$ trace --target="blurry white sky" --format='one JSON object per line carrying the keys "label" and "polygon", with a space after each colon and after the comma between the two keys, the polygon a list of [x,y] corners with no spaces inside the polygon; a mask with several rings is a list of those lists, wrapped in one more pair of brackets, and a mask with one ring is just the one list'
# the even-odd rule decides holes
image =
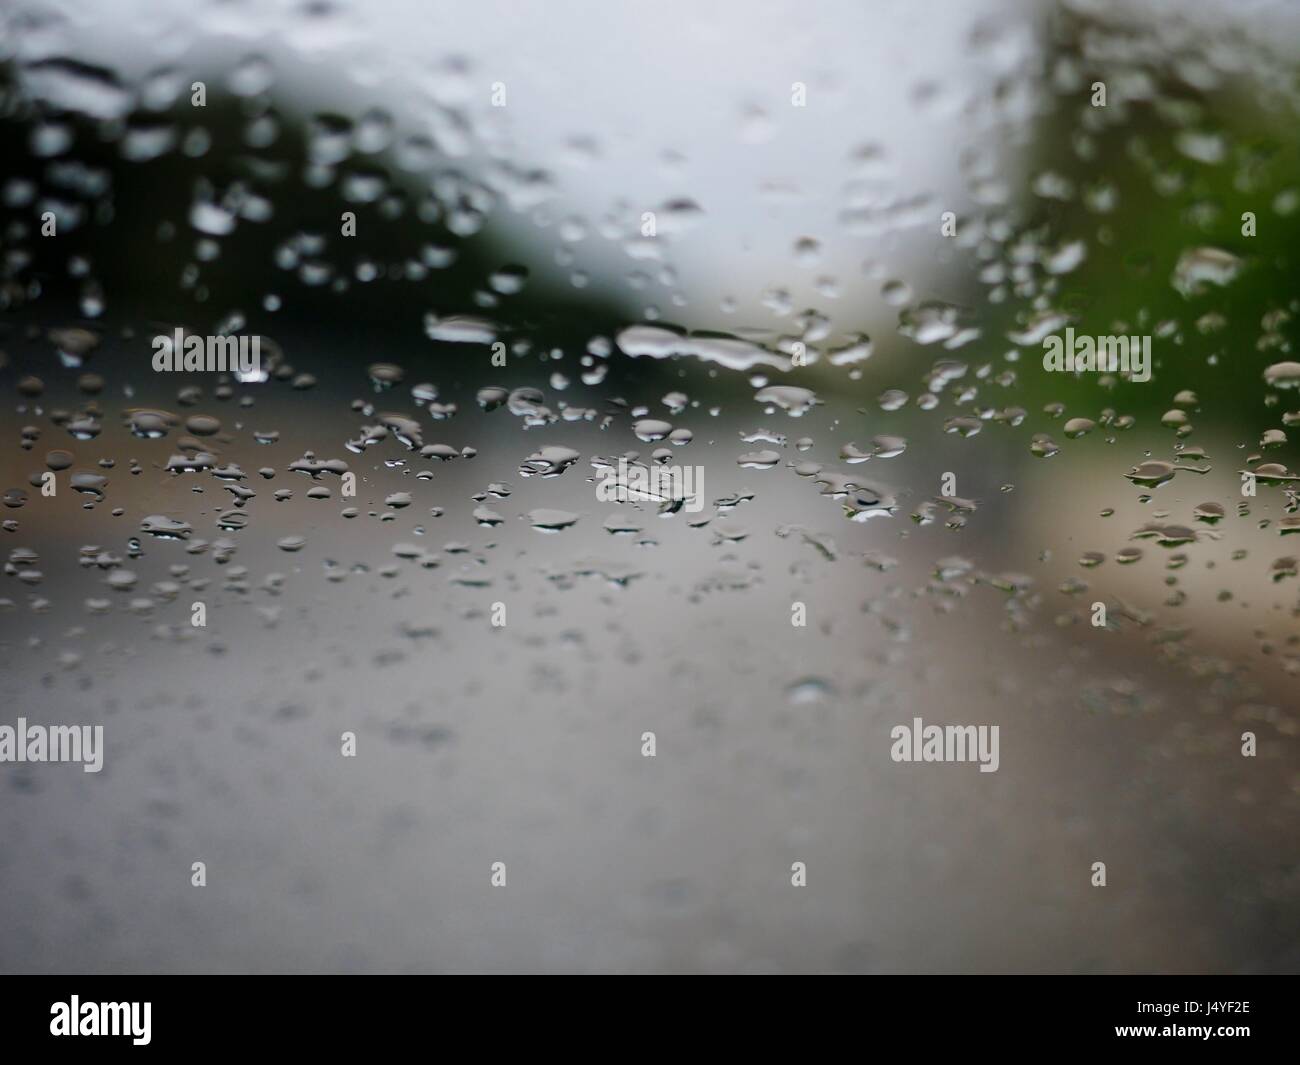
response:
{"label": "blurry white sky", "polygon": [[[667,291],[654,286],[629,306],[660,302],[665,318],[699,326],[720,324],[719,303],[728,295],[740,301],[740,318],[763,317],[757,298],[774,284],[790,289],[795,311],[828,302],[814,288],[817,278],[835,277],[846,301],[877,293],[883,276],[867,277],[864,261],[888,258],[890,277],[907,268],[907,256],[875,237],[845,234],[839,216],[844,207],[934,195],[925,217],[937,227],[940,209],[960,209],[959,147],[985,131],[960,111],[965,100],[987,98],[987,81],[1035,58],[1034,32],[1024,0],[971,0],[933,5],[904,0],[818,3],[550,2],[543,4],[385,0],[335,5],[328,16],[303,17],[304,5],[273,2],[178,4],[173,0],[120,0],[104,3],[33,3],[23,10],[51,14],[44,30],[23,29],[17,46],[28,60],[63,54],[113,68],[129,81],[165,63],[213,76],[252,50],[273,60],[281,89],[312,110],[332,109],[355,116],[374,104],[393,112],[400,132],[434,131],[445,145],[453,142],[431,102],[463,112],[473,132],[464,167],[481,168],[487,150],[516,167],[547,169],[556,181],[552,200],[522,228],[505,213],[510,243],[532,242],[537,266],[554,258],[560,220],[582,217],[590,235],[575,248],[575,266],[626,299],[633,295],[624,278],[635,268],[657,275],[659,263],[631,258],[620,241],[600,234],[610,218],[629,236],[637,233],[642,212],[683,197],[698,203],[704,215],[687,233],[660,234],[691,308],[661,304]],[[968,43],[980,25],[996,25],[1001,44],[975,55]],[[794,245],[804,237],[821,242],[821,261],[796,264]],[[807,107],[791,106],[793,82],[807,84]],[[507,107],[490,106],[495,81],[507,85]],[[854,153],[868,146],[880,149],[874,163],[854,163]]]}

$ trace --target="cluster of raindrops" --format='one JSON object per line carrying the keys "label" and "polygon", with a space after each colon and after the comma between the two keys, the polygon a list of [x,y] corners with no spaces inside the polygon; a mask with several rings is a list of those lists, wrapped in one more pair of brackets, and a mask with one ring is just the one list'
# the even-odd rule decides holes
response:
{"label": "cluster of raindrops", "polygon": [[[726,563],[691,591],[742,591],[758,584],[753,515],[762,506],[798,508],[776,525],[778,538],[811,546],[825,563],[889,573],[896,554],[925,562],[917,593],[952,613],[975,586],[1000,591],[1010,627],[1022,629],[1043,600],[1031,566],[981,565],[1003,537],[1050,572],[1060,558],[1085,569],[1054,579],[1069,600],[1124,591],[1109,562],[1142,574],[1163,558],[1164,608],[1196,606],[1178,574],[1250,559],[1260,596],[1297,574],[1290,555],[1256,563],[1245,543],[1300,532],[1291,432],[1300,422],[1295,295],[1258,286],[1284,259],[1283,241],[1232,233],[1222,200],[1236,189],[1278,230],[1300,212],[1293,176],[1234,135],[1197,90],[1235,78],[1259,57],[1242,41],[1150,65],[1102,28],[1054,49],[1037,64],[1013,28],[982,26],[977,35],[1003,80],[988,100],[930,83],[911,92],[919,122],[964,115],[992,130],[1033,123],[1059,152],[1020,176],[990,144],[967,144],[955,154],[960,203],[901,185],[886,147],[854,142],[834,233],[802,232],[787,243],[788,267],[811,286],[773,277],[758,302],[769,318],[720,329],[676,325],[648,297],[636,316],[551,299],[557,270],[573,302],[594,280],[578,252],[603,236],[632,260],[629,287],[686,308],[672,257],[717,224],[707,205],[687,194],[634,203],[556,216],[557,175],[512,161],[507,133],[469,100],[478,73],[464,60],[436,64],[417,80],[428,114],[418,133],[383,107],[290,119],[273,62],[258,54],[240,58],[206,110],[186,99],[193,78],[170,64],[131,84],[114,72],[52,56],[21,62],[3,94],[31,152],[0,188],[6,238],[0,309],[31,314],[13,387],[20,450],[35,466],[4,487],[5,531],[18,534],[53,477],[84,510],[126,519],[116,546],[83,545],[77,559],[141,614],[215,578],[194,568],[198,555],[223,568],[222,587],[239,596],[256,580],[237,557],[266,527],[295,574],[317,564],[332,583],[354,572],[440,571],[460,590],[490,586],[515,524],[534,542],[585,544],[591,526],[627,557],[574,562],[555,546],[547,579],[562,587],[592,575],[626,591],[659,541],[650,521],[675,520]],[[277,322],[371,299],[403,308],[404,344],[357,353],[355,366],[335,367]],[[256,373],[178,374],[176,387],[148,371],[148,341],[174,329],[183,338],[265,332]],[[1045,343],[1066,333],[1151,342],[1150,376],[1120,365],[1056,374],[1041,363]],[[141,224],[139,240],[180,280],[153,300],[118,282],[95,229]],[[490,222],[526,216],[554,243],[550,264],[492,245]],[[896,241],[919,231],[964,283],[881,261]],[[699,466],[711,485],[699,511],[668,493],[626,491],[681,466]],[[373,525],[396,528],[382,563],[337,561],[338,537]],[[44,584],[54,552],[23,544],[9,552],[6,573],[28,590]],[[741,141],[759,145],[777,134],[769,107],[739,108]],[[880,250],[853,279],[831,269],[841,237]],[[76,313],[46,320],[44,276],[68,280]],[[480,540],[423,540],[448,513],[467,516]],[[857,553],[813,528],[804,511],[842,521]],[[567,142],[564,159],[579,166],[601,155],[594,137]],[[179,558],[145,597],[139,590],[150,557]],[[74,251],[43,242],[39,219],[49,214]],[[620,476],[621,502],[601,505],[595,485]],[[1161,218],[1167,240],[1141,235],[1146,218]],[[1102,512],[1086,532],[1073,533],[1083,507]],[[1134,113],[1156,115],[1160,132],[1138,132]],[[260,585],[275,596],[288,578],[275,570]],[[1150,612],[1130,603],[1111,616],[1145,620]],[[296,398],[313,412],[302,420],[284,414]],[[948,469],[959,469],[960,490],[939,488]],[[891,615],[890,636],[903,643],[909,627]],[[143,205],[127,174],[160,198]],[[1089,98],[1100,81],[1111,91],[1104,108]],[[1262,59],[1257,79],[1279,73]]]}

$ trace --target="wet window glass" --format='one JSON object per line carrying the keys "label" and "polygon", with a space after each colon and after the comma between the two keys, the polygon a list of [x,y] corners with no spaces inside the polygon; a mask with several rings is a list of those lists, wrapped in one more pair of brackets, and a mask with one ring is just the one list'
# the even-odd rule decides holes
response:
{"label": "wet window glass", "polygon": [[1300,11],[1288,3],[1069,2],[650,4],[11,0],[0,13],[0,390],[3,394],[0,626],[0,966],[17,971],[1269,971],[1295,966],[1300,646],[1300,301]]}

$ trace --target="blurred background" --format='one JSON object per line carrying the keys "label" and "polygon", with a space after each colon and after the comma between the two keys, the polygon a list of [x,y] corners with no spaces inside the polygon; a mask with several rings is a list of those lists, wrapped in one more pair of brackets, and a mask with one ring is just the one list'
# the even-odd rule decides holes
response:
{"label": "blurred background", "polygon": [[[0,723],[103,724],[106,767],[0,764],[0,967],[9,972],[1088,972],[1293,971],[1300,962],[1298,545],[1295,249],[1300,245],[1300,8],[1281,2],[719,3],[166,2],[1,0],[0,22],[0,384],[5,398]],[[1044,372],[1041,340],[1070,326],[1080,335],[1151,335],[1152,380]],[[173,330],[263,337],[258,379],[153,372],[153,338]],[[894,764],[889,729],[912,721],[999,726],[1001,766]],[[600,468],[627,455],[701,470],[702,512],[597,499]]]}

